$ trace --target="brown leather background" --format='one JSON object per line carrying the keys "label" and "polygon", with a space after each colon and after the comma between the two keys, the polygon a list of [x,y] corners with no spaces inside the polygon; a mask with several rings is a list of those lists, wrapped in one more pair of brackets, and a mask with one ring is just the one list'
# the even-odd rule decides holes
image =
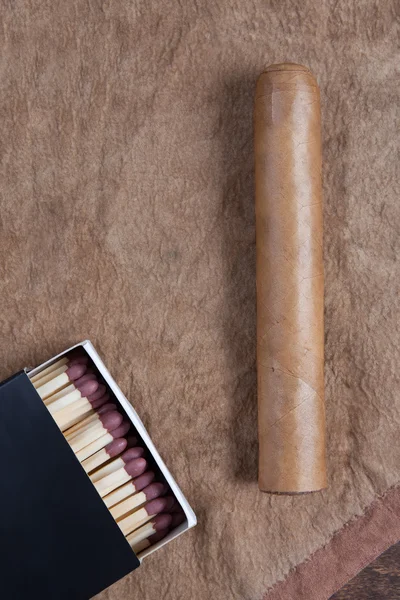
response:
{"label": "brown leather background", "polygon": [[[400,450],[397,437],[400,421],[398,368],[399,256],[398,64],[397,2],[364,0],[358,3],[321,1],[182,2],[47,0],[2,4],[0,76],[0,328],[0,378],[33,364],[88,336],[95,343],[110,370],[147,425],[156,444],[199,516],[199,526],[147,560],[136,573],[101,595],[101,600],[191,600],[216,599],[259,600],[267,589],[329,540],[343,525],[399,479]],[[321,89],[323,123],[327,450],[329,489],[296,498],[260,494],[257,484],[254,162],[253,147],[253,107],[256,79],[266,65],[284,60],[307,64],[315,74]]]}
{"label": "brown leather background", "polygon": [[303,66],[290,63],[269,66],[260,76],[256,85],[254,117],[255,155],[257,322],[258,419],[259,441],[259,488],[266,492],[294,493],[320,490],[326,486],[324,380],[324,334],[323,321],[324,301],[322,175],[320,97],[318,85],[312,74]]}

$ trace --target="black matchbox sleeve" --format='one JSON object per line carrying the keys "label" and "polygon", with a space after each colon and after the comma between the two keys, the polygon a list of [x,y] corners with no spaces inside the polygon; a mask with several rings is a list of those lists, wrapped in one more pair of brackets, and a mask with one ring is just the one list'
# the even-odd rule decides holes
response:
{"label": "black matchbox sleeve", "polygon": [[138,567],[140,563],[33,386],[25,372],[21,372],[0,384],[0,599],[9,600],[87,600]]}

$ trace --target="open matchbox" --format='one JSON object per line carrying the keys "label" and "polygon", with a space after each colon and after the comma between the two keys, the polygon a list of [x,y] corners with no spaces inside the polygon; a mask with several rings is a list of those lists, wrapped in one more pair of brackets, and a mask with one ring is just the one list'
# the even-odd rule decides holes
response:
{"label": "open matchbox", "polygon": [[[194,513],[156,449],[140,419],[112,377],[90,341],[83,341],[35,368],[20,372],[0,384],[0,467],[3,475],[0,499],[0,551],[1,597],[11,600],[21,600],[26,597],[44,600],[87,600],[137,568],[142,560],[196,524],[196,518]],[[77,350],[86,354],[106,386],[112,401],[131,424],[134,433],[146,451],[146,457],[159,478],[166,483],[185,516],[184,522],[173,529],[160,541],[136,555],[42,400],[30,379],[69,353]]]}

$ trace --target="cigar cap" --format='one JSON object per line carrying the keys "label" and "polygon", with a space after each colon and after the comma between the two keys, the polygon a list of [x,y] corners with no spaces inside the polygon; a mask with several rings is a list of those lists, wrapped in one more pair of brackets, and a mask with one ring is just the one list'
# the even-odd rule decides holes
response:
{"label": "cigar cap", "polygon": [[293,90],[314,88],[317,93],[319,90],[316,79],[310,70],[306,66],[293,63],[282,63],[268,66],[258,78],[256,89],[256,101],[264,97],[266,101],[269,95],[274,91],[285,92],[293,92]]}
{"label": "cigar cap", "polygon": [[303,65],[289,62],[284,62],[286,63],[281,63],[273,64],[267,67],[264,71],[264,73],[271,72],[302,72],[311,73],[309,68]]}

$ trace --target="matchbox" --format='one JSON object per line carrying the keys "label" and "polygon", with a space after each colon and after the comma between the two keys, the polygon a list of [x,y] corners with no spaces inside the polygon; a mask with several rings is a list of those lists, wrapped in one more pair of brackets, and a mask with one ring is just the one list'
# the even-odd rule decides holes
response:
{"label": "matchbox", "polygon": [[84,341],[66,350],[37,367],[21,372],[0,384],[0,469],[7,475],[0,499],[0,569],[7,598],[23,598],[28,591],[31,597],[87,600],[139,566],[142,560],[196,524],[195,514],[159,454],[139,417],[114,380],[90,341]]}

